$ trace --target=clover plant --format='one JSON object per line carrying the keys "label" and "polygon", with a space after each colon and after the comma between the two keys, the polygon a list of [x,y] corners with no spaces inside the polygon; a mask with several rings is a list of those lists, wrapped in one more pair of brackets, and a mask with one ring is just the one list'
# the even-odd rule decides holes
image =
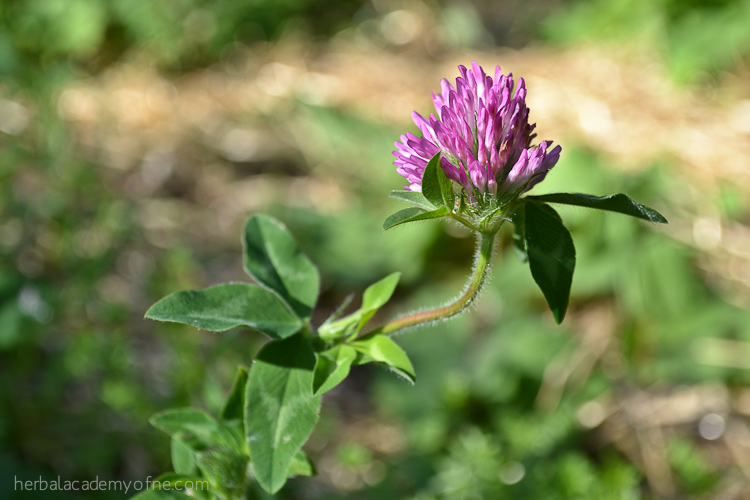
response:
{"label": "clover plant", "polygon": [[415,370],[406,354],[390,336],[394,333],[413,326],[448,318],[465,310],[478,296],[494,258],[497,235],[503,223],[513,223],[516,252],[528,265],[558,325],[565,317],[576,258],[573,240],[551,204],[574,205],[624,214],[651,222],[666,223],[664,216],[621,193],[602,197],[576,193],[560,193],[535,196],[525,194],[545,177],[558,160],[562,149],[545,140],[532,146],[534,125],[529,124],[525,83],[496,69],[493,78],[474,62],[470,70],[460,65],[455,87],[443,79],[441,94],[433,95],[436,112],[427,119],[414,112],[413,119],[423,135],[404,134],[396,145],[394,165],[409,183],[404,190],[393,191],[390,195],[411,205],[386,218],[384,229],[427,219],[451,219],[475,232],[479,242],[471,276],[463,292],[449,305],[403,315],[381,325],[370,324],[376,312],[389,301],[399,281],[399,272],[387,276],[365,289],[360,309],[343,316],[347,303],[320,325],[310,323],[318,299],[320,283],[319,272],[282,223],[266,215],[253,215],[243,229],[244,269],[256,283],[227,283],[196,291],[179,291],[160,300],[145,313],[149,319],[182,323],[217,332],[245,325],[270,337],[248,368],[240,367],[227,400],[218,418],[193,408],[167,410],[152,417],[151,424],[171,436],[173,471],[160,479],[207,482],[208,489],[177,490],[154,489],[141,493],[138,498],[244,499],[251,480],[270,493],[277,493],[291,476],[315,474],[315,468],[302,449],[318,422],[322,395],[346,380],[352,366],[377,362],[414,384]]}

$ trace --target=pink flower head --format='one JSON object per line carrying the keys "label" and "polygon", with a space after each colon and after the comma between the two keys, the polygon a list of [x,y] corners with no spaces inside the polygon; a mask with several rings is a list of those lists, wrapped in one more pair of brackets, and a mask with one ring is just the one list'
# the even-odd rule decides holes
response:
{"label": "pink flower head", "polygon": [[422,133],[421,138],[409,133],[400,136],[401,142],[395,142],[394,161],[398,173],[406,178],[410,184],[404,188],[411,191],[421,191],[421,182],[426,165],[433,156],[440,152],[440,164],[448,178],[458,183],[472,199],[477,194],[490,193],[502,198],[518,195],[528,190],[543,179],[559,158],[561,146],[547,151],[552,142],[543,141],[537,146],[531,146],[532,132],[536,125],[528,123],[529,111],[525,103],[526,93],[525,82],[521,77],[514,92],[513,74],[503,75],[499,66],[495,70],[494,78],[487,75],[477,63],[473,61],[471,70],[459,65],[460,76],[456,79],[455,89],[445,78],[441,82],[441,94],[432,94],[436,113],[430,115],[428,120],[416,112],[412,113],[413,120]]}

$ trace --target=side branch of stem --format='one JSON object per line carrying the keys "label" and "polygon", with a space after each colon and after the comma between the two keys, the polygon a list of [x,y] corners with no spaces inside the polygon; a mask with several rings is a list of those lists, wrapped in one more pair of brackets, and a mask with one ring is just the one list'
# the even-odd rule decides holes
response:
{"label": "side branch of stem", "polygon": [[493,254],[494,242],[497,230],[480,233],[479,249],[472,274],[464,292],[453,302],[445,306],[430,310],[422,311],[404,316],[391,321],[371,332],[367,336],[378,334],[392,334],[402,329],[433,321],[452,317],[458,314],[470,306],[476,299],[487,276]]}

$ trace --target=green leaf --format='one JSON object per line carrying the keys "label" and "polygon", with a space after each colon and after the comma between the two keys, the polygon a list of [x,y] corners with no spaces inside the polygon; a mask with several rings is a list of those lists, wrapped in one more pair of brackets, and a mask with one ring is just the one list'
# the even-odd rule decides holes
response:
{"label": "green leaf", "polygon": [[274,339],[285,338],[299,331],[302,325],[299,319],[294,316],[283,302],[272,292],[250,284],[230,283],[215,286],[201,290],[176,292],[160,300],[147,311],[145,317],[150,319],[187,324],[211,331],[220,332],[239,326],[247,326],[258,330]]}
{"label": "green leaf", "polygon": [[181,491],[173,490],[149,489],[141,492],[132,498],[132,500],[194,500],[189,496]]}
{"label": "green leaf", "polygon": [[365,312],[375,311],[387,303],[395,290],[401,275],[401,272],[395,272],[369,286],[364,292],[361,310]]}
{"label": "green leaf", "polygon": [[152,489],[157,490],[172,491],[177,490],[183,492],[191,498],[197,498],[203,500],[207,500],[213,497],[210,491],[210,486],[207,480],[199,477],[172,472],[168,472],[157,477],[150,485]]}
{"label": "green leaf", "polygon": [[314,395],[321,395],[337,386],[348,376],[351,365],[357,357],[357,351],[351,346],[344,344],[340,344],[330,349],[319,353],[318,352],[315,366],[312,390]]}
{"label": "green leaf", "polygon": [[245,403],[245,430],[256,478],[261,487],[273,495],[285,484],[293,458],[308,439],[318,420],[321,398],[312,396],[311,390],[316,359],[310,343],[304,335],[298,334],[283,340],[268,343],[260,351],[249,373]]}
{"label": "green leaf", "polygon": [[516,254],[520,261],[524,263],[528,261],[528,256],[524,231],[525,203],[522,203],[515,211],[511,217],[514,227],[513,243],[516,250]]}
{"label": "green leaf", "polygon": [[440,165],[440,152],[429,161],[424,171],[422,181],[422,194],[427,200],[437,207],[444,206],[452,211],[455,198],[452,181],[448,179],[444,171]]}
{"label": "green leaf", "polygon": [[361,317],[358,329],[359,332],[379,309],[389,301],[400,279],[401,273],[395,272],[369,286],[365,291],[363,295],[362,305],[360,309]]}
{"label": "green leaf", "polygon": [[[245,482],[247,465],[249,457],[240,453],[236,449],[226,446],[214,446],[196,454],[197,463],[204,476],[208,479],[213,489],[218,491],[227,492],[236,492],[242,489]],[[222,495],[225,497],[233,497],[236,495]]]}
{"label": "green leaf", "polygon": [[561,323],[564,318],[568,304],[570,291],[575,263],[575,250],[572,238],[554,209],[543,203],[527,202],[525,206],[525,214],[523,218],[523,230],[530,267],[532,275],[545,297],[557,323]]}
{"label": "green leaf", "polygon": [[448,216],[450,213],[446,207],[442,206],[437,209],[432,211],[425,211],[424,209],[417,207],[412,207],[401,210],[389,216],[384,222],[383,227],[386,230],[404,223],[437,218]]}
{"label": "green leaf", "polygon": [[266,215],[256,215],[249,219],[245,225],[243,238],[245,270],[259,283],[279,294],[303,320],[309,319],[312,310],[317,300],[320,283],[319,272],[310,259],[302,253],[293,237],[282,223]]}
{"label": "green leaf", "polygon": [[248,376],[248,370],[245,366],[240,366],[237,372],[231,389],[220,414],[220,418],[225,421],[242,420],[244,415],[244,403],[245,387]]}
{"label": "green leaf", "polygon": [[595,209],[615,212],[657,223],[667,223],[666,218],[652,208],[642,205],[623,193],[616,194],[600,197],[586,194],[574,193],[555,193],[551,194],[534,196],[527,196],[526,199],[542,202],[564,204],[591,208]]}
{"label": "green leaf", "polygon": [[231,389],[226,399],[223,407],[219,416],[224,426],[234,434],[238,441],[244,444],[243,454],[249,454],[246,445],[244,426],[244,401],[245,391],[248,375],[248,369],[243,366],[239,366]]}
{"label": "green leaf", "polygon": [[201,451],[213,446],[230,445],[238,448],[241,444],[236,440],[234,435],[220,424],[210,415],[202,410],[191,408],[165,410],[152,416],[149,421],[153,426],[180,441],[194,451]]}
{"label": "green leaf", "polygon": [[401,190],[394,190],[389,193],[389,197],[392,198],[397,199],[411,203],[411,204],[420,206],[428,210],[433,210],[438,207],[429,202],[421,192]]}
{"label": "green leaf", "polygon": [[289,477],[298,476],[313,476],[317,475],[317,471],[312,461],[303,451],[299,451],[294,457],[289,472]]}
{"label": "green leaf", "polygon": [[390,367],[391,370],[405,378],[411,383],[415,383],[415,375],[413,367],[405,352],[390,338],[381,334],[353,342],[349,345],[370,359],[357,360],[355,364],[362,364],[373,361],[383,363]]}
{"label": "green leaf", "polygon": [[198,471],[195,454],[189,446],[176,438],[172,438],[171,443],[171,459],[173,468],[177,473],[187,475],[196,475]]}
{"label": "green leaf", "polygon": [[327,321],[319,327],[318,332],[320,336],[326,343],[331,344],[340,339],[346,337],[352,338],[356,336],[377,311],[383,305],[389,300],[395,289],[400,277],[400,273],[392,273],[392,274],[371,285],[365,290],[363,297],[362,306],[355,312],[345,317],[335,321]]}

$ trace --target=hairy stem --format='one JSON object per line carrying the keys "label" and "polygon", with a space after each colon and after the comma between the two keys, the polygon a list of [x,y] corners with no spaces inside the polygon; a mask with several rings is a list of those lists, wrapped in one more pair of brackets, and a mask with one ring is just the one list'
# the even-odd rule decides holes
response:
{"label": "hairy stem", "polygon": [[471,222],[466,219],[459,214],[451,214],[450,217],[475,231],[479,232],[481,230]]}
{"label": "hairy stem", "polygon": [[470,306],[477,297],[489,270],[494,248],[494,240],[498,229],[481,233],[478,253],[473,272],[465,290],[455,301],[445,306],[430,310],[415,313],[400,317],[367,334],[367,337],[377,334],[391,334],[403,329],[424,323],[455,316]]}

